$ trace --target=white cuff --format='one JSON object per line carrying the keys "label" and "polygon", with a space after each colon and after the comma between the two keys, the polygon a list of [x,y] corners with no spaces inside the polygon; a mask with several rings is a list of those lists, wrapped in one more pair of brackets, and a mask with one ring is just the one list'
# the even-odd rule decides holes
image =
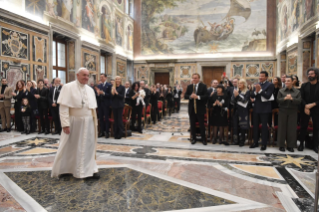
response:
{"label": "white cuff", "polygon": [[263,90],[261,89],[258,93],[260,94]]}
{"label": "white cuff", "polygon": [[200,100],[200,96],[196,96],[199,98],[196,99]]}

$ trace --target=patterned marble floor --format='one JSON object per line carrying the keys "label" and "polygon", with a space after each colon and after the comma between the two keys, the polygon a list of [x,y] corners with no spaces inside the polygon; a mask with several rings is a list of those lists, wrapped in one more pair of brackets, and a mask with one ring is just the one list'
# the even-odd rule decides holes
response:
{"label": "patterned marble floor", "polygon": [[50,172],[59,144],[59,136],[31,134],[27,136],[14,133],[0,133],[0,211],[176,211],[217,211],[276,212],[313,211],[315,187],[315,173],[318,155],[310,150],[285,154],[278,151],[277,147],[269,147],[266,152],[261,152],[257,149],[250,149],[247,145],[241,148],[237,146],[214,145],[210,143],[206,146],[199,143],[192,145],[188,142],[189,134],[187,130],[189,126],[187,110],[184,104],[180,113],[167,117],[157,124],[146,127],[143,134],[137,134],[133,133],[132,137],[119,140],[99,138],[97,148],[97,161],[101,175],[100,181],[80,180],[69,177],[59,180],[50,178]]}

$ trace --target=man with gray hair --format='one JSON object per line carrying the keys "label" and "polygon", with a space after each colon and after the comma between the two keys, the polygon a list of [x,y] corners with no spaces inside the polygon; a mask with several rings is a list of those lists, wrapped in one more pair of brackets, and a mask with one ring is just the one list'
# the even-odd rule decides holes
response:
{"label": "man with gray hair", "polygon": [[81,68],[76,72],[77,80],[69,83],[63,86],[57,103],[60,105],[60,117],[63,130],[61,136],[59,148],[53,166],[51,176],[54,177],[60,177],[71,174],[76,178],[88,178],[99,179],[98,168],[95,159],[97,140],[97,121],[96,110],[97,106],[95,94],[92,88],[87,85],[89,78],[89,71],[85,68]]}

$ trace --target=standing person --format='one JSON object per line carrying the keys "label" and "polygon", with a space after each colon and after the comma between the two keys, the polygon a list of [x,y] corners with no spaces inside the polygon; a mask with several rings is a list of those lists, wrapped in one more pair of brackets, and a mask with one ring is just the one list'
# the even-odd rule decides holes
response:
{"label": "standing person", "polygon": [[176,109],[178,113],[180,111],[180,107],[181,97],[183,90],[178,83],[177,85],[176,83],[176,87],[174,87],[174,92],[173,90],[174,97],[174,101],[173,105],[174,103],[173,107],[175,110],[175,104],[177,107]]}
{"label": "standing person", "polygon": [[[274,77],[272,82],[274,86],[274,89],[273,94],[275,101],[271,101],[272,106],[272,110],[277,109],[279,108],[277,100],[277,98],[279,91],[282,87],[282,85],[281,78],[279,77]],[[276,127],[278,124],[278,114],[275,114],[274,118],[274,120],[275,118],[274,123]],[[268,124],[271,128],[272,124],[272,115],[270,115],[268,119],[269,121],[268,120]]]}
{"label": "standing person", "polygon": [[283,74],[281,77],[281,87],[284,88],[285,88],[285,84],[286,74]]}
{"label": "standing person", "polygon": [[169,115],[170,117],[172,112],[174,109],[174,98],[172,88],[171,86],[168,86],[167,94],[166,95],[167,105],[167,109],[169,113]]}
{"label": "standing person", "polygon": [[276,99],[279,105],[279,111],[278,130],[278,134],[277,139],[280,151],[285,151],[285,140],[287,143],[287,150],[290,152],[294,152],[294,147],[296,147],[297,140],[297,136],[293,129],[297,129],[297,120],[298,108],[301,102],[301,95],[299,90],[293,87],[292,77],[287,76],[285,79],[286,80],[285,84],[285,88],[281,89],[280,90]]}
{"label": "standing person", "polygon": [[12,95],[15,100],[14,106],[15,112],[15,124],[17,127],[17,131],[21,132],[23,133],[24,131],[22,122],[21,111],[21,106],[22,100],[24,96],[24,86],[25,86],[23,81],[21,80],[19,80],[16,84],[16,89],[12,94]]}
{"label": "standing person", "polygon": [[165,102],[166,96],[166,92],[164,88],[164,86],[160,86],[159,88],[156,88],[156,90],[159,94],[159,100],[163,102],[164,104]]}
{"label": "standing person", "polygon": [[[244,146],[245,142],[245,135],[247,130],[249,130],[249,108],[250,92],[247,88],[247,83],[245,79],[241,79],[238,83],[238,89],[233,91],[233,95],[231,100],[234,104],[233,125],[234,143],[235,145],[239,144],[240,147]],[[238,142],[239,133],[240,131],[241,136]]]}
{"label": "standing person", "polygon": [[300,83],[299,79],[297,75],[292,75],[293,82],[293,86],[298,89],[300,89]]}
{"label": "standing person", "polygon": [[8,81],[4,78],[2,78],[1,81],[1,85],[0,104],[0,113],[2,124],[2,129],[0,129],[0,132],[6,131],[9,132],[11,131],[11,116],[10,112],[11,106],[12,92],[12,88],[8,87],[7,82]]}
{"label": "standing person", "polygon": [[38,111],[37,100],[34,95],[35,95],[37,91],[38,90],[34,88],[33,85],[32,81],[28,80],[30,81],[27,81],[26,89],[24,93],[24,97],[27,98],[31,109],[30,120],[30,131],[31,133],[35,132],[36,128],[36,120],[35,116],[38,115]]}
{"label": "standing person", "polygon": [[302,99],[301,106],[302,106],[301,115],[301,125],[300,140],[300,144],[298,148],[299,151],[303,151],[304,147],[304,142],[307,134],[307,130],[310,118],[312,118],[313,126],[313,150],[318,154],[319,137],[318,139],[319,123],[319,84],[318,79],[319,73],[319,69],[315,68],[308,68],[307,73],[309,82],[303,84],[300,90]]}
{"label": "standing person", "polygon": [[49,89],[50,87],[49,81],[46,77],[43,81],[44,85],[45,88]]}
{"label": "standing person", "polygon": [[30,119],[32,111],[27,98],[24,98],[22,101],[21,112],[22,120],[24,128],[24,133],[28,135],[30,132]]}
{"label": "standing person", "polygon": [[151,94],[150,103],[152,106],[151,116],[152,118],[153,124],[157,123],[156,122],[156,120],[160,121],[158,105],[159,94],[156,89],[156,87],[154,84],[151,88]]}
{"label": "standing person", "polygon": [[112,92],[111,90],[112,96],[112,107],[114,119],[113,129],[114,131],[114,138],[117,139],[121,139],[124,130],[123,123],[123,115],[124,101],[125,87],[121,85],[121,77],[117,76],[115,78],[115,86],[112,87]]}
{"label": "standing person", "polygon": [[140,81],[140,84],[139,82],[141,89],[142,89],[144,90],[146,95],[144,99],[146,107],[147,107],[150,102],[151,94],[151,92],[147,85],[146,86],[144,81]]}
{"label": "standing person", "polygon": [[41,78],[39,81],[38,79],[38,88],[36,94],[34,95],[38,102],[38,109],[40,118],[41,126],[41,132],[38,133],[40,134],[45,133],[46,135],[49,134],[49,126],[48,111],[49,105],[48,98],[49,90],[45,87],[44,86],[44,82]]}
{"label": "standing person", "polygon": [[52,113],[53,119],[55,126],[55,132],[51,134],[53,135],[56,134],[61,134],[61,124],[59,116],[59,104],[57,104],[57,101],[59,97],[61,89],[62,89],[61,83],[61,79],[59,78],[55,78],[54,82],[51,89],[50,89],[48,97],[49,103],[51,107],[51,111]]}
{"label": "standing person", "polygon": [[[139,82],[134,82],[132,85],[130,93],[131,99],[132,113],[131,120],[132,118],[131,129],[133,131],[137,131],[141,133],[142,133],[141,121],[142,117],[143,104],[137,104],[137,98],[140,96],[139,91],[142,90],[142,89]],[[134,127],[136,121],[136,117],[137,115],[137,119],[138,125],[137,123],[137,128]]]}
{"label": "standing person", "polygon": [[185,95],[185,99],[189,99],[188,107],[188,111],[190,118],[191,132],[192,138],[191,143],[194,144],[196,143],[196,120],[198,120],[200,128],[202,143],[207,146],[206,138],[204,121],[204,117],[206,112],[207,94],[207,89],[206,85],[200,82],[200,76],[197,72],[192,75],[192,84],[188,86]]}
{"label": "standing person", "polygon": [[109,118],[111,102],[111,96],[112,98],[111,92],[112,84],[108,83],[107,80],[107,75],[105,74],[100,74],[100,78],[102,82],[102,84],[98,85],[97,95],[98,103],[98,109],[100,125],[100,133],[98,137],[106,136],[105,137],[105,138],[109,138]]}
{"label": "standing person", "polygon": [[214,135],[214,137],[213,144],[217,143],[217,139],[218,127],[219,129],[219,142],[220,144],[224,143],[225,145],[229,145],[227,141],[226,143],[223,138],[224,136],[224,128],[227,127],[228,123],[227,118],[228,118],[227,114],[228,100],[227,94],[223,85],[219,84],[221,85],[218,85],[215,93],[209,98],[208,103],[208,108],[213,108],[212,113],[209,118],[210,118],[210,122],[213,127]]}
{"label": "standing person", "polygon": [[267,149],[268,135],[268,118],[272,111],[271,107],[271,103],[274,99],[273,95],[274,85],[267,80],[268,78],[268,72],[264,71],[260,71],[259,79],[260,83],[255,85],[255,87],[254,91],[251,96],[251,98],[255,99],[254,103],[253,118],[253,127],[254,143],[249,147],[252,148],[258,147],[259,135],[260,134],[259,129],[259,124],[261,121],[262,127],[261,131],[262,137],[262,143],[261,150],[263,151]]}
{"label": "standing person", "polygon": [[125,104],[130,105],[131,105],[131,98],[130,93],[131,89],[130,87],[131,85],[129,81],[128,81],[126,82],[125,83],[125,94],[124,96]]}
{"label": "standing person", "polygon": [[97,136],[97,124],[96,107],[97,109],[96,98],[93,89],[88,86],[87,83],[89,79],[89,71],[85,68],[81,68],[76,72],[77,80],[69,83],[63,86],[57,103],[60,105],[60,118],[63,130],[62,131],[59,148],[55,158],[52,170],[51,177],[62,177],[67,174],[71,174],[76,178],[88,178],[99,179],[98,169],[95,158],[96,154]]}

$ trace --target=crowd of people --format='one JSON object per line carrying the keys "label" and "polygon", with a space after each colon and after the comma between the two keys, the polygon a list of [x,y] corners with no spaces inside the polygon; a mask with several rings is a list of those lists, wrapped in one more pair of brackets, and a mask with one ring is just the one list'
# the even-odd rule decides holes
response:
{"label": "crowd of people", "polygon": [[[259,146],[259,140],[261,136],[261,150],[266,150],[269,139],[269,128],[276,128],[278,133],[276,139],[280,151],[285,151],[285,145],[288,151],[293,152],[297,144],[297,137],[300,142],[298,150],[303,151],[305,141],[309,131],[309,122],[311,117],[311,125],[313,132],[313,150],[318,153],[319,103],[319,85],[318,80],[319,70],[311,67],[307,72],[309,82],[301,83],[296,75],[278,77],[268,80],[268,72],[262,71],[259,75],[259,83],[248,85],[246,80],[234,78],[230,80],[224,75],[221,80],[213,80],[210,88],[201,82],[199,73],[193,74],[191,83],[184,94],[184,98],[189,100],[188,107],[190,122],[191,143],[194,144],[199,140],[205,145],[207,144],[207,135],[208,133],[213,144],[218,143],[229,145],[227,133],[225,136],[224,129],[233,133],[233,145],[244,146],[249,129],[253,129],[253,143],[249,148],[255,148]],[[167,111],[169,115],[175,110],[179,112],[183,90],[179,85],[173,86],[156,84],[149,86],[143,81],[138,81],[131,84],[128,80],[123,87],[121,77],[116,77],[108,83],[107,74],[100,74],[100,81],[96,84],[90,84],[94,91],[97,103],[97,114],[99,122],[99,137],[110,138],[110,118],[113,113],[113,132],[115,140],[124,136],[124,130],[122,117],[124,104],[132,106],[131,125],[131,130],[142,133],[142,112],[149,104],[152,106],[150,111],[153,124],[160,120],[158,101],[167,102]],[[61,134],[62,129],[60,117],[61,113],[58,101],[63,86],[60,79],[55,77],[50,85],[48,79],[25,82],[21,80],[16,83],[15,89],[8,87],[6,79],[1,79],[0,112],[2,124],[1,131],[11,132],[11,120],[13,116],[17,131],[27,134],[35,132],[37,128],[36,117],[39,117],[41,126],[39,133],[50,134],[50,117],[52,117],[55,131],[51,134]],[[12,98],[14,99],[14,116],[10,115]],[[205,117],[207,107],[209,111],[209,117]],[[277,108],[279,113],[272,114]],[[205,131],[207,124],[209,133]],[[298,128],[300,133],[294,133]],[[78,96],[83,100],[84,96]],[[196,135],[200,134],[200,140]]]}
{"label": "crowd of people", "polygon": [[[318,81],[319,71],[317,68],[311,68],[307,70],[308,82],[300,83],[297,75],[276,77],[270,80],[266,71],[261,71],[259,75],[259,83],[248,85],[246,80],[236,78],[229,80],[226,76],[222,76],[221,81],[217,80],[213,80],[210,88],[207,89],[206,85],[200,82],[200,75],[196,73],[192,75],[192,82],[187,88],[185,95],[185,99],[189,99],[188,109],[190,120],[191,143],[194,144],[199,140],[205,145],[207,144],[205,123],[207,123],[213,145],[218,142],[222,144],[229,145],[228,140],[228,135],[224,133],[224,129],[228,129],[228,132],[233,132],[233,144],[241,146],[244,146],[249,129],[253,129],[253,143],[249,148],[255,148],[259,146],[259,140],[261,136],[261,151],[266,150],[270,138],[269,130],[274,129],[278,132],[276,137],[272,138],[277,141],[280,151],[285,151],[286,147],[288,151],[293,152],[295,147],[297,147],[297,138],[300,142],[298,150],[303,151],[306,138],[310,131],[313,131],[312,142],[312,148],[318,154],[319,112],[319,85]],[[207,107],[209,110],[209,117],[205,116]],[[200,131],[201,139],[196,139]]]}
{"label": "crowd of people", "polygon": [[[100,79],[98,84],[90,83],[90,87],[93,88],[96,97],[97,105],[97,114],[99,121],[99,137],[110,138],[110,119],[113,114],[114,125],[113,132],[115,139],[120,139],[124,134],[124,130],[122,117],[124,105],[126,104],[132,107],[131,126],[131,130],[142,133],[142,116],[143,108],[145,108],[150,104],[152,105],[151,114],[153,124],[162,119],[159,114],[158,101],[167,102],[167,112],[170,116],[173,111],[179,112],[182,90],[178,84],[173,89],[171,86],[158,84],[150,87],[143,81],[139,81],[132,84],[128,81],[123,86],[121,77],[118,76],[108,82],[107,74],[100,74]],[[55,78],[50,85],[48,79],[40,79],[37,83],[34,81],[27,81],[26,84],[23,80],[17,81],[15,89],[8,87],[6,79],[4,77],[1,81],[0,112],[2,123],[1,132],[5,131],[10,132],[12,127],[11,123],[13,120],[17,130],[23,134],[27,134],[36,132],[37,126],[36,120],[39,119],[40,127],[39,134],[50,134],[50,117],[52,117],[54,124],[54,132],[51,134],[61,134],[62,130],[60,116],[60,110],[58,100],[63,86],[61,82],[60,78]],[[14,101],[14,116],[10,115],[12,98]],[[83,96],[78,97],[83,99]]]}

